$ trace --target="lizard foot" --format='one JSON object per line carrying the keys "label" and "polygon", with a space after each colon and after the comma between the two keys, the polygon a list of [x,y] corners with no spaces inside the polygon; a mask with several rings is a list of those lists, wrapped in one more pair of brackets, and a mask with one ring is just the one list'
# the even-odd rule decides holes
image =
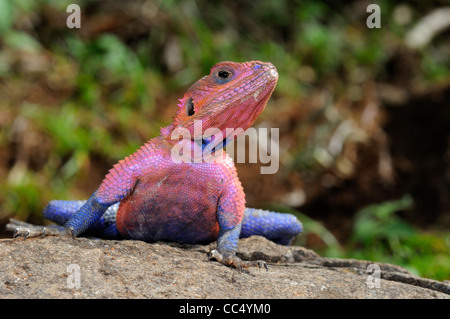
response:
{"label": "lizard foot", "polygon": [[34,225],[14,219],[10,219],[9,223],[6,225],[6,229],[13,232],[13,238],[22,237],[26,238],[30,237],[58,236],[73,237],[71,229],[61,226],[52,225],[48,226],[42,226]]}
{"label": "lizard foot", "polygon": [[242,260],[238,257],[234,255],[230,254],[221,254],[217,249],[216,251],[215,249],[210,252],[209,257],[210,260],[213,259],[225,265],[234,267],[235,268],[239,270],[243,270],[243,268],[254,267],[258,267],[259,269],[264,268],[267,272],[268,270],[268,266],[265,261],[260,260],[254,261],[244,261]]}

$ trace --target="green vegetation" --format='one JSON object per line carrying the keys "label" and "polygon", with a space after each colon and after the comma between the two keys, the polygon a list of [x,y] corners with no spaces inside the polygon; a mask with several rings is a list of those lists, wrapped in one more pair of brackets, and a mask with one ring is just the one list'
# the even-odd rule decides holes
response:
{"label": "green vegetation", "polygon": [[408,269],[411,273],[421,276],[441,280],[445,280],[450,272],[450,233],[446,231],[425,231],[401,218],[397,213],[411,208],[413,201],[409,195],[405,195],[401,199],[383,202],[365,207],[358,211],[354,217],[353,228],[348,240],[342,244],[320,223],[299,212],[284,206],[274,204],[270,205],[270,209],[276,210],[296,215],[303,223],[304,231],[293,244],[297,245],[308,246],[308,239],[312,236],[319,238],[322,244],[314,246],[314,250],[324,256],[342,258],[351,258],[396,264]]}
{"label": "green vegetation", "polygon": [[450,270],[450,233],[440,232],[425,232],[405,221],[395,213],[410,208],[413,203],[411,196],[406,196],[401,199],[368,206],[356,213],[354,228],[349,245],[346,256],[354,258],[388,262],[399,265],[418,275],[445,280]]}
{"label": "green vegetation", "polygon": [[[42,207],[51,199],[84,199],[93,191],[109,168],[118,160],[131,153],[171,121],[177,101],[189,85],[208,72],[212,65],[221,60],[270,60],[278,69],[280,79],[272,100],[260,119],[270,121],[272,126],[285,128],[281,133],[286,156],[282,157],[280,177],[301,176],[303,188],[317,190],[311,197],[320,193],[326,198],[328,189],[364,177],[359,160],[362,154],[378,154],[387,147],[379,138],[384,129],[383,103],[376,86],[379,82],[405,94],[420,92],[447,84],[450,77],[448,40],[438,34],[430,46],[415,51],[404,47],[404,36],[424,15],[447,2],[408,1],[398,5],[396,1],[378,1],[382,11],[382,29],[368,29],[365,24],[367,13],[359,0],[341,7],[330,1],[260,1],[258,6],[249,0],[237,3],[226,1],[79,1],[82,12],[82,29],[66,28],[66,8],[71,1],[41,0],[1,0],[0,8],[0,221],[12,216],[39,220]],[[299,215],[305,226],[305,234],[297,244],[306,244],[309,234],[317,235],[324,244],[322,253],[327,255],[368,259],[399,264],[420,275],[440,279],[450,279],[450,232],[429,224],[426,229],[415,221],[400,216],[399,212],[414,209],[415,198],[390,195],[355,203],[350,217],[353,227],[347,242],[339,242],[324,225],[313,220],[315,214]],[[373,121],[367,121],[366,105],[378,105]],[[380,182],[363,194],[388,192],[378,189]],[[343,127],[351,127],[351,132],[339,139]],[[331,141],[341,141],[342,147],[331,148]],[[368,171],[377,171],[377,164],[369,163]],[[258,197],[255,190],[254,198],[262,202],[268,199]]]}

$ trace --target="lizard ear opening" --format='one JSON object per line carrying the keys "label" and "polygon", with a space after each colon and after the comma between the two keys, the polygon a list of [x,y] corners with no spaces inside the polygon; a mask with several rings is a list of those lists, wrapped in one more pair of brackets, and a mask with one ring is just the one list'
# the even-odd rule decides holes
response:
{"label": "lizard ear opening", "polygon": [[187,102],[186,103],[186,114],[189,116],[191,116],[195,114],[193,99],[192,98],[188,98]]}

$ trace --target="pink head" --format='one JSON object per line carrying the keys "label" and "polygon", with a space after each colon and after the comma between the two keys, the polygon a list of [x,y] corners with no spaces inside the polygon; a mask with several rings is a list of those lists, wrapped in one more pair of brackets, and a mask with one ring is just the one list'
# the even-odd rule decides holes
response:
{"label": "pink head", "polygon": [[194,121],[201,121],[202,133],[209,128],[218,128],[226,138],[226,128],[235,129],[240,128],[244,131],[251,126],[263,110],[275,87],[278,79],[278,74],[273,64],[257,61],[244,62],[246,63],[222,62],[213,66],[209,75],[202,78],[190,87],[183,98],[179,100],[179,108],[173,123],[168,127],[162,129],[162,134],[168,136],[176,127],[182,127],[188,130],[194,137]]}

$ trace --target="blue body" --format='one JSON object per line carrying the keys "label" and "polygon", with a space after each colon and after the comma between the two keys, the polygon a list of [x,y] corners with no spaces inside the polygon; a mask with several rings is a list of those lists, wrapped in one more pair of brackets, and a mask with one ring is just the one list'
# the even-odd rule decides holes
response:
{"label": "blue body", "polygon": [[[43,213],[45,218],[53,221],[59,225],[63,225],[72,228],[76,234],[82,233],[109,239],[121,239],[122,237],[116,226],[116,217],[120,202],[108,207],[105,207],[95,203],[95,192],[89,200],[72,201],[60,200],[51,201],[45,208]],[[233,232],[240,232],[240,238],[245,238],[254,235],[263,236],[279,244],[286,245],[290,244],[297,234],[302,233],[302,225],[295,216],[258,209],[246,208],[244,216],[240,225]],[[82,220],[84,225],[89,225],[89,227],[83,226],[70,223],[75,220]],[[71,218],[75,214],[80,214],[79,218]],[[220,233],[218,238],[222,237]],[[235,245],[238,243],[229,243]],[[89,205],[84,205],[88,202]]]}

